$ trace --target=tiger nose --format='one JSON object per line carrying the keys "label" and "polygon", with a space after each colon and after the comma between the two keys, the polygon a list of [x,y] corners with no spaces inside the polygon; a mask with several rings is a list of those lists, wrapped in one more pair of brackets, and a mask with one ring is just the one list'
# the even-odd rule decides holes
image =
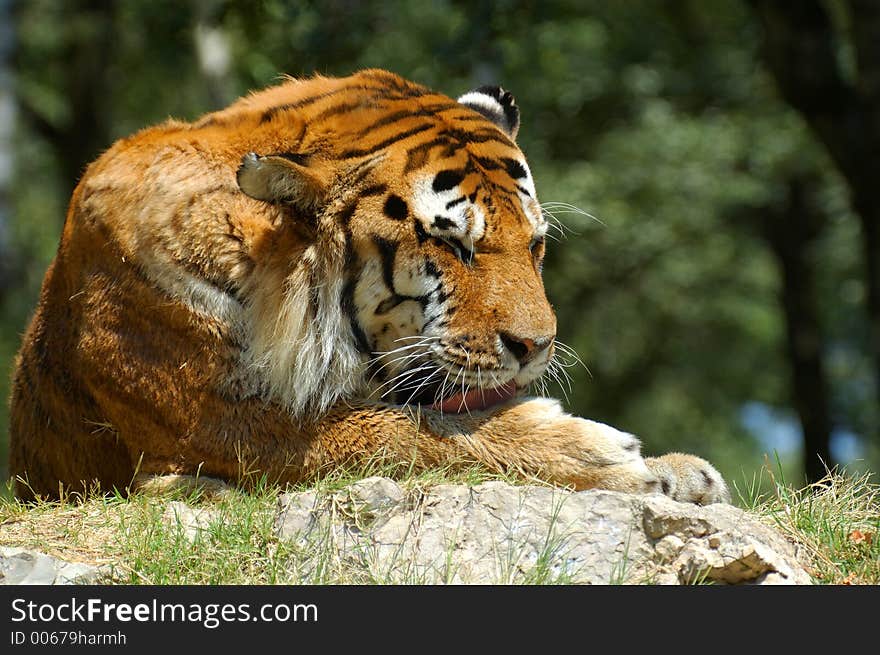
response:
{"label": "tiger nose", "polygon": [[553,340],[553,336],[538,337],[534,339],[525,337],[516,336],[502,331],[499,336],[503,344],[514,356],[521,365],[525,365],[533,360],[541,353],[549,347]]}

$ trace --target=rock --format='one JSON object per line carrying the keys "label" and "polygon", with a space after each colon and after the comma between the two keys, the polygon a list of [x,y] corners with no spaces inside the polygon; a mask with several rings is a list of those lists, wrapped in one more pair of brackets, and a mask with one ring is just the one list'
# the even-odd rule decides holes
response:
{"label": "rock", "polygon": [[182,502],[173,501],[168,504],[163,514],[163,521],[170,526],[178,526],[182,532],[184,539],[191,542],[198,538],[202,531],[207,530],[216,513],[207,509],[194,509]]}
{"label": "rock", "polygon": [[597,490],[576,493],[553,488],[515,486],[493,481],[470,487],[462,485],[439,485],[426,490],[406,491],[387,478],[368,478],[322,497],[312,491],[282,495],[275,526],[279,538],[315,554],[312,568],[297,572],[306,576],[331,565],[363,573],[363,580],[399,583],[497,583],[550,582],[598,584],[625,583],[687,584],[695,582],[767,584],[810,584],[810,578],[796,558],[795,548],[773,530],[737,508],[727,505],[699,506],[679,503],[660,495],[642,496]]}
{"label": "rock", "polygon": [[53,585],[94,584],[108,573],[104,568],[83,563],[65,561],[39,552],[22,548],[0,547],[0,585]]}

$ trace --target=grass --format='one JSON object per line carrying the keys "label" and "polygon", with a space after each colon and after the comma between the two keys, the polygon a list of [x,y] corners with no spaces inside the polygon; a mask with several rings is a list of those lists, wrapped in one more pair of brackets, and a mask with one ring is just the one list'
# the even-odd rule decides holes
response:
{"label": "grass", "polygon": [[870,473],[859,476],[851,476],[837,469],[828,472],[822,480],[802,488],[794,488],[787,484],[778,467],[765,466],[760,473],[770,478],[772,491],[768,493],[756,493],[763,483],[759,475],[741,490],[737,488],[741,506],[778,530],[797,546],[808,563],[807,569],[816,583],[851,585],[859,584],[872,585],[880,584],[880,485],[872,482]]}
{"label": "grass", "polygon": [[[13,499],[0,498],[0,545],[32,548],[65,559],[112,566],[112,582],[122,584],[381,584],[394,583],[419,584],[426,581],[428,572],[403,560],[381,561],[367,548],[345,561],[336,556],[333,540],[345,537],[330,529],[301,542],[277,539],[274,524],[281,489],[259,482],[250,492],[209,497],[198,491],[173,490],[159,494],[90,493],[87,497],[25,504]],[[789,486],[781,475],[768,468],[760,475],[769,477],[771,492],[758,492],[768,482],[760,477],[738,487],[740,507],[779,530],[800,548],[814,581],[823,584],[880,584],[880,489],[868,476],[854,477],[831,471],[824,480],[799,490]],[[553,569],[554,556],[565,550],[566,537],[551,529],[542,552],[524,568],[516,548],[497,553],[500,584],[512,581],[517,567],[521,574],[515,580],[527,584],[569,583],[571,573]],[[411,493],[444,483],[478,484],[492,479],[520,485],[524,480],[474,468],[457,471],[439,469],[403,477],[402,486]],[[375,465],[367,469],[335,472],[293,491],[310,490],[325,498],[362,477],[392,473]],[[184,503],[199,515],[197,530],[176,519],[169,507],[173,500]],[[352,524],[367,527],[372,518],[368,512],[340,504]],[[451,581],[456,577],[450,544],[444,576]],[[627,568],[624,561],[611,582],[621,582]]]}

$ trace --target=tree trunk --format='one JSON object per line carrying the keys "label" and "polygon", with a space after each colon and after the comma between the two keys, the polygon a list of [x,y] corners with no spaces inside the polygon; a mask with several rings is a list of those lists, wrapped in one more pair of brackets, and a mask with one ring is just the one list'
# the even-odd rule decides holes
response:
{"label": "tree trunk", "polygon": [[823,362],[823,343],[821,323],[816,302],[815,270],[810,258],[811,245],[822,231],[824,218],[808,200],[807,190],[816,184],[805,179],[795,178],[789,181],[788,198],[784,206],[777,208],[764,208],[760,217],[763,235],[776,258],[782,281],[781,300],[786,326],[786,347],[791,373],[793,402],[802,426],[804,445],[804,472],[809,482],[815,482],[826,474],[826,465],[830,467],[829,440],[832,426],[829,407],[828,384]]}
{"label": "tree trunk", "polygon": [[848,3],[852,27],[852,44],[856,55],[857,79],[851,83],[845,79],[839,68],[837,53],[840,38],[823,4],[817,0],[799,0],[795,2],[778,2],[774,0],[748,0],[756,10],[764,29],[764,57],[786,101],[800,113],[827,150],[848,184],[853,208],[859,217],[862,233],[871,355],[874,360],[876,391],[880,402],[880,203],[877,199],[876,187],[880,160],[880,3],[875,0],[852,0]]}

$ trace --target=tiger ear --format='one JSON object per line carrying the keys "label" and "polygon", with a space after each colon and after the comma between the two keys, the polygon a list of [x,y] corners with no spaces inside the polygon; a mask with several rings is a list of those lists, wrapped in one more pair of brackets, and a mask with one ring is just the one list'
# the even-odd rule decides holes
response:
{"label": "tiger ear", "polygon": [[242,157],[242,161],[237,173],[237,181],[240,189],[247,195],[260,201],[289,203],[304,211],[313,211],[323,204],[327,189],[319,174],[303,163],[305,158],[295,154],[277,154],[262,156],[252,152]]}
{"label": "tiger ear", "polygon": [[511,93],[498,86],[482,86],[459,97],[458,102],[476,111],[498,126],[514,140],[517,135],[520,123],[520,112]]}

